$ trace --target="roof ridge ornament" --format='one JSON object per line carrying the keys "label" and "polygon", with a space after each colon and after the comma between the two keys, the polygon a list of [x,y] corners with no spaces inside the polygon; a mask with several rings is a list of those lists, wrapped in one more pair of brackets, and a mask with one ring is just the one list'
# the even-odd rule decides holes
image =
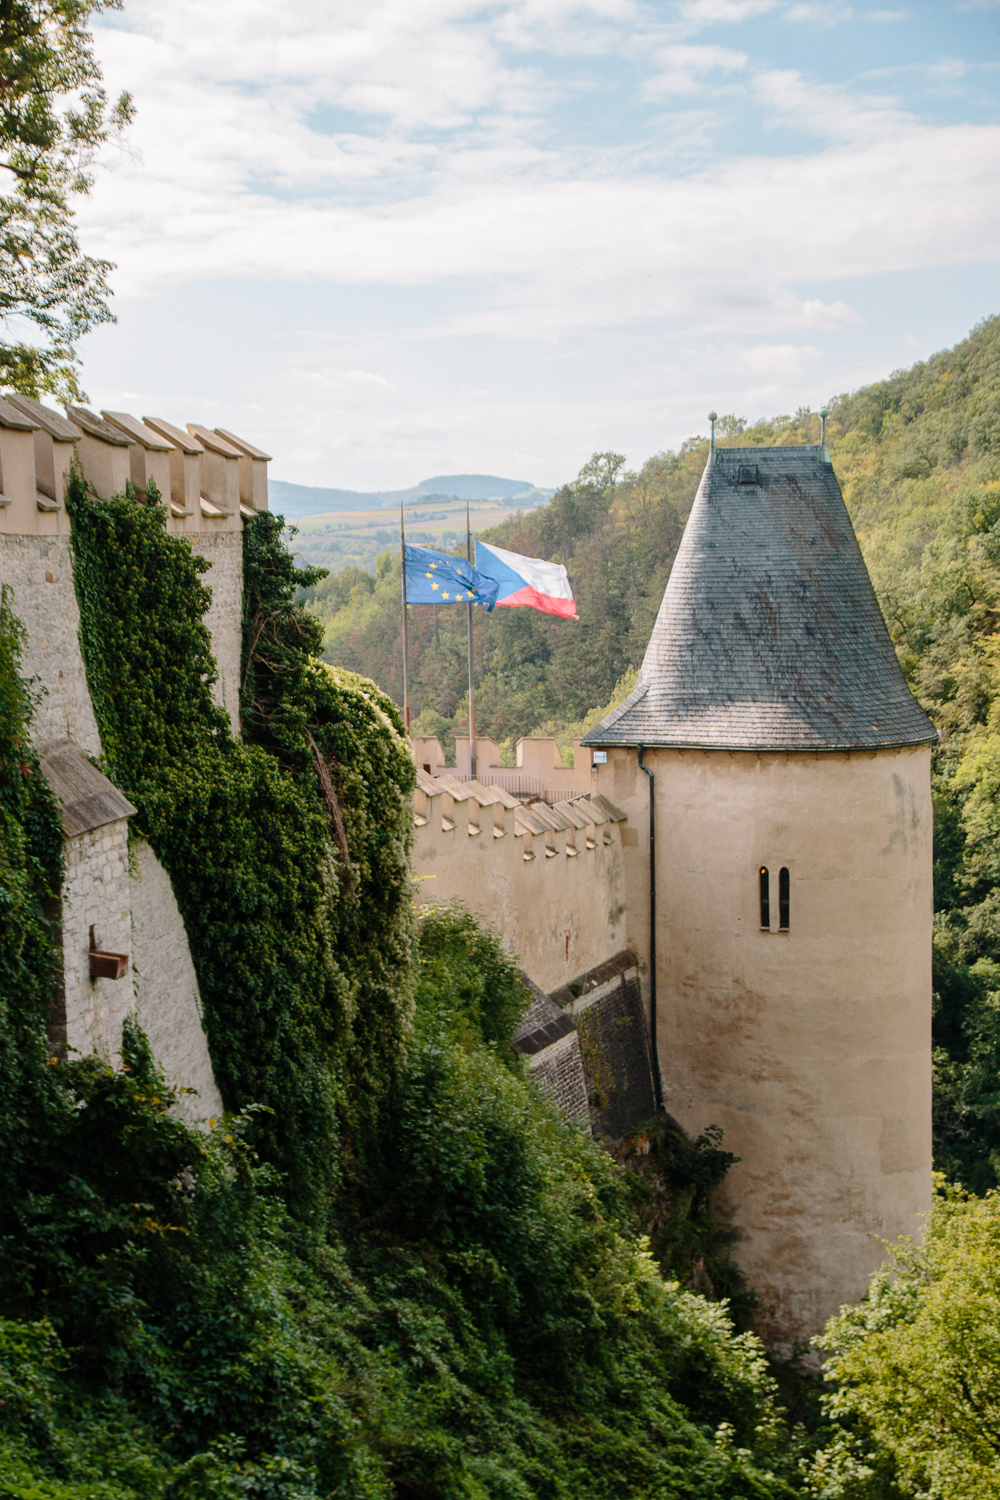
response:
{"label": "roof ridge ornament", "polygon": [[828,464],[833,464],[827,448],[826,439],[826,425],[830,412],[828,406],[820,409],[819,415],[821,420],[821,432],[820,455],[821,461]]}
{"label": "roof ridge ornament", "polygon": [[716,452],[715,425],[717,418],[717,413],[713,410],[708,413],[708,418],[710,422],[711,433],[710,438],[710,454],[713,460]]}

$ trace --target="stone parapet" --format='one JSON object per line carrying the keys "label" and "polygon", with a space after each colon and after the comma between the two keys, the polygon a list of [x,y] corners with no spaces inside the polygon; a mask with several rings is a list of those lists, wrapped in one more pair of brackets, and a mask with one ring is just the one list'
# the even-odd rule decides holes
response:
{"label": "stone parapet", "polygon": [[540,803],[525,807],[500,789],[429,776],[420,770],[415,801],[415,839],[412,860],[419,902],[431,903],[459,898],[497,929],[533,981],[546,991],[597,965],[625,946],[622,843],[623,814],[601,799],[582,798],[550,807]]}
{"label": "stone parapet", "polygon": [[268,507],[267,454],[231,434],[192,423],[185,430],[156,417],[137,418],[126,412],[104,411],[100,415],[80,406],[68,406],[65,416],[35,399],[9,392],[0,399],[0,535],[55,536],[69,534],[69,521],[64,505],[66,480],[75,458],[94,493],[103,500],[123,492],[129,480],[144,498],[153,480],[166,512],[167,530],[188,535],[240,534],[243,520]]}

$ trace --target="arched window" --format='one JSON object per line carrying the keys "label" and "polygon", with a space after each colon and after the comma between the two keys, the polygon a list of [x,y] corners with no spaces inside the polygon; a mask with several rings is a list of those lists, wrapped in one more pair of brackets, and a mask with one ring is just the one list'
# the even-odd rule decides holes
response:
{"label": "arched window", "polygon": [[760,928],[764,930],[770,930],[769,874],[767,867],[761,867],[759,871]]}
{"label": "arched window", "polygon": [[790,879],[788,867],[782,867],[779,873],[779,931],[789,931],[790,889]]}

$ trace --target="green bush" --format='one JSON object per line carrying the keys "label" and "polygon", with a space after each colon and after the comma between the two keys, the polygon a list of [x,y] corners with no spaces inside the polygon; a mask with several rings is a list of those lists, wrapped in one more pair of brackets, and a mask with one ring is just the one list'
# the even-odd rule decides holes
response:
{"label": "green bush", "polygon": [[844,1423],[847,1434],[819,1457],[813,1477],[815,1492],[830,1497],[870,1496],[874,1500],[899,1494],[935,1500],[985,1500],[1000,1495],[1000,1192],[976,1199],[940,1180],[926,1243],[921,1248],[905,1242],[889,1249],[889,1258],[858,1307],[847,1308],[828,1324],[823,1343],[832,1353],[826,1376],[839,1387],[827,1401],[831,1414]]}

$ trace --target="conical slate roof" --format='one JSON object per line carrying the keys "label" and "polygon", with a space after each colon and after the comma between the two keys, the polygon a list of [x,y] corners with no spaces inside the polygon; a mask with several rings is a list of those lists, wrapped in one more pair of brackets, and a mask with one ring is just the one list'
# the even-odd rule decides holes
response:
{"label": "conical slate roof", "polygon": [[719,448],[706,467],[646,652],[635,692],[584,739],[589,746],[642,745],[750,750],[828,750],[893,748],[932,742],[938,734],[904,682],[832,467],[823,448],[809,447]]}

